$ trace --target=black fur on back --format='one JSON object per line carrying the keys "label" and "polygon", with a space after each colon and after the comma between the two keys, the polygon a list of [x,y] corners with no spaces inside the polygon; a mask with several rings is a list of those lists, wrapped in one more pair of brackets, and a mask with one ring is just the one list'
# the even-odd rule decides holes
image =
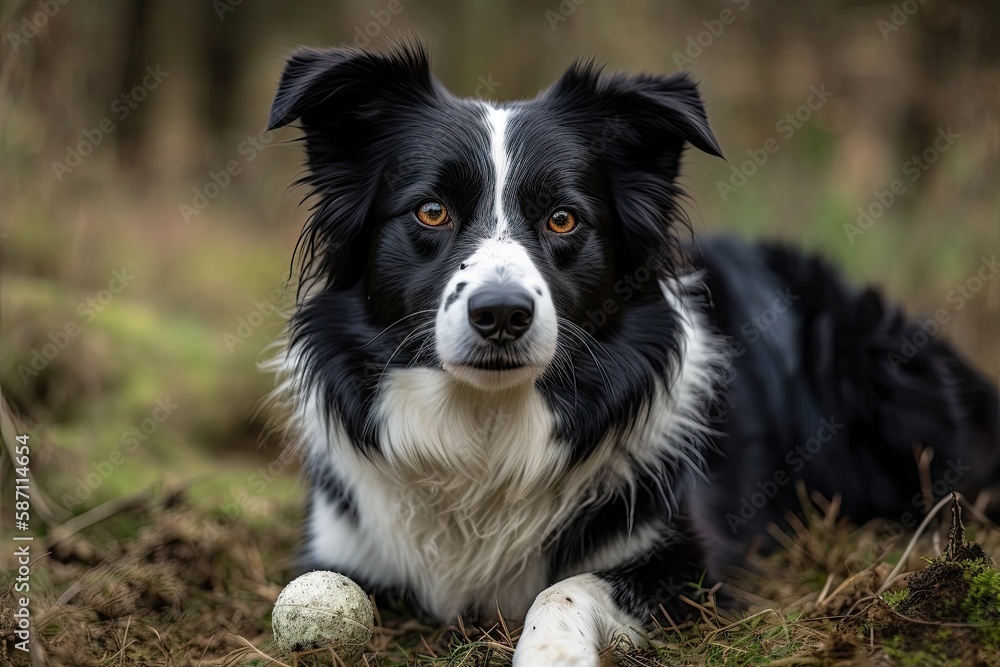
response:
{"label": "black fur on back", "polygon": [[[727,238],[702,240],[691,252],[693,265],[702,268],[712,297],[711,314],[719,329],[730,338],[731,370],[727,378],[727,400],[718,421],[723,433],[710,465],[712,484],[698,490],[694,501],[716,539],[733,547],[764,533],[768,522],[782,524],[785,511],[802,509],[795,488],[797,480],[828,498],[840,495],[842,513],[859,522],[879,516],[895,519],[907,512],[919,517],[924,509],[916,456],[924,448],[933,449],[930,477],[969,495],[1000,481],[1000,438],[997,387],[972,369],[946,341],[926,335],[919,320],[907,319],[900,308],[887,303],[876,290],[849,287],[825,261],[779,245],[752,246]],[[914,352],[906,344],[927,340]]]}

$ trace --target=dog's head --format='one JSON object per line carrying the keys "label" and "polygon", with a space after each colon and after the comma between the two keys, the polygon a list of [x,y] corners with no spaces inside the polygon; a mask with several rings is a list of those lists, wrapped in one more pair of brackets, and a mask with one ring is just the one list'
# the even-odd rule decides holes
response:
{"label": "dog's head", "polygon": [[527,102],[495,103],[453,97],[430,76],[427,56],[420,47],[402,46],[384,54],[349,50],[300,50],[289,58],[269,118],[269,130],[300,121],[308,157],[306,181],[318,198],[302,239],[303,286],[318,292],[353,292],[365,298],[356,313],[378,330],[396,327],[395,352],[424,336],[433,338],[432,364],[471,386],[496,391],[534,381],[550,369],[560,349],[614,332],[629,301],[662,300],[659,282],[673,270],[676,257],[679,190],[675,183],[685,143],[720,156],[695,85],[687,76],[602,76],[593,63],[574,64],[550,90]]}

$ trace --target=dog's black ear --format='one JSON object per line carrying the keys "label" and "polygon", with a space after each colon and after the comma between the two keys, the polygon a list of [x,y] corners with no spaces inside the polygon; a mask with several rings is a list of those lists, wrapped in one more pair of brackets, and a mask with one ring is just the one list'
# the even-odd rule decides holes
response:
{"label": "dog's black ear", "polygon": [[649,102],[658,113],[667,130],[673,132],[680,138],[706,153],[718,157],[723,157],[722,151],[709,125],[703,102],[696,84],[685,71],[668,77],[644,75],[632,79],[640,96]]}
{"label": "dog's black ear", "polygon": [[592,61],[574,63],[546,95],[564,109],[573,109],[602,118],[614,116],[629,123],[633,131],[619,138],[626,141],[630,139],[650,149],[664,148],[679,149],[686,142],[713,156],[722,157],[722,152],[710,127],[697,85],[685,71],[669,76],[646,75],[632,76],[619,74],[608,76],[601,76],[601,68]]}
{"label": "dog's black ear", "polygon": [[419,45],[403,45],[385,53],[366,52],[353,49],[300,49],[289,58],[279,84],[267,124],[267,130],[279,128],[300,119],[307,125],[325,118],[333,120],[340,114],[350,113],[361,114],[374,112],[374,103],[391,93],[392,98],[400,102],[433,95],[434,89],[426,53]]}

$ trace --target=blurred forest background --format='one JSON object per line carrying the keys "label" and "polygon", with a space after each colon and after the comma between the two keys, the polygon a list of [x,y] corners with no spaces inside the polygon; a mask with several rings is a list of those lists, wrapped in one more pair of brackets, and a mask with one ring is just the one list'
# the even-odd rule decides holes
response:
{"label": "blurred forest background", "polygon": [[[285,3],[244,0],[0,0],[0,388],[33,437],[33,475],[61,518],[151,486],[190,483],[190,493],[208,512],[252,522],[281,511],[294,524],[301,495],[293,465],[280,458],[276,439],[261,441],[265,420],[252,416],[272,382],[254,366],[281,329],[290,255],[307,213],[302,190],[289,187],[303,164],[295,130],[262,131],[285,55],[297,44],[375,47],[414,34],[431,47],[433,72],[452,92],[503,100],[531,96],[547,86],[577,57],[595,55],[611,70],[670,72],[686,68],[699,80],[711,122],[728,162],[689,152],[682,184],[693,196],[688,208],[696,233],[726,232],[754,238],[781,238],[821,252],[843,267],[853,281],[878,283],[912,313],[945,313],[941,333],[995,378],[1000,372],[1000,283],[982,263],[1000,247],[1000,3],[990,0],[848,0],[827,2],[542,0],[445,2],[441,0],[305,0]],[[9,527],[10,469],[4,462],[2,526]]]}

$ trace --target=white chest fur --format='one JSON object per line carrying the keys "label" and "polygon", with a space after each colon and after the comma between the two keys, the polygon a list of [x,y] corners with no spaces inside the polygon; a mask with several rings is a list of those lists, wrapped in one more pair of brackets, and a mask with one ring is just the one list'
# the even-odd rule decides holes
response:
{"label": "white chest fur", "polygon": [[548,577],[543,544],[578,498],[584,481],[576,474],[566,476],[566,451],[552,441],[552,415],[533,386],[487,395],[461,385],[441,370],[408,369],[395,371],[385,379],[377,411],[382,458],[371,461],[342,450],[342,456],[350,459],[352,486],[367,537],[381,543],[381,567],[391,571],[421,594],[423,603],[442,618],[451,618],[472,604],[482,614],[495,613],[497,602],[507,614],[521,615]]}

